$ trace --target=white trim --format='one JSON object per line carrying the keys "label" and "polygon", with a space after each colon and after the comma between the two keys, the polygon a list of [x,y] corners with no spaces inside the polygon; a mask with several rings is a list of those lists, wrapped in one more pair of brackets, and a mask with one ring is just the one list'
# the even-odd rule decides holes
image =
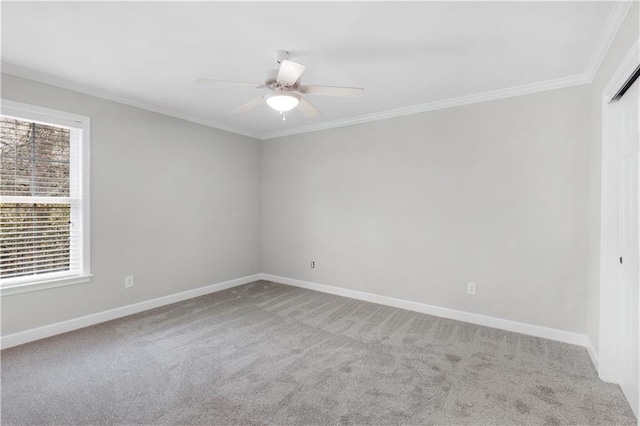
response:
{"label": "white trim", "polygon": [[231,127],[216,121],[199,118],[171,111],[165,108],[123,96],[118,96],[109,91],[88,86],[55,76],[8,63],[0,64],[1,72],[90,95],[203,125],[260,140],[266,140],[279,137],[312,132],[425,112],[541,92],[591,83],[617,34],[633,2],[629,1],[617,1],[608,18],[600,38],[586,68],[585,73],[556,79],[455,98],[446,99],[339,120],[294,128],[281,131],[262,133]]}
{"label": "white trim", "polygon": [[640,40],[639,38],[629,50],[621,62],[615,73],[612,76],[608,84],[603,91],[603,101],[608,103],[630,76],[631,74],[640,63]]}
{"label": "white trim", "polygon": [[530,94],[587,84],[591,82],[582,74],[547,81],[529,84],[466,96],[442,100],[406,107],[339,120],[262,134],[260,140],[266,140],[286,136],[323,130],[398,117],[472,104]]}
{"label": "white trim", "polygon": [[600,242],[599,313],[599,375],[602,380],[614,383],[618,383],[618,339],[617,335],[618,325],[618,299],[617,290],[618,268],[617,264],[618,252],[618,191],[617,146],[613,146],[609,137],[608,108],[609,102],[633,71],[640,63],[640,38],[634,44],[620,64],[602,93],[601,105],[602,123],[601,167]]}
{"label": "white trim", "polygon": [[586,345],[587,350],[592,362],[593,363],[596,370],[597,371],[599,371],[599,361],[597,353],[595,349],[592,344],[591,340],[587,338],[587,347]]}
{"label": "white trim", "polygon": [[[40,281],[33,281],[33,277],[30,276],[31,281],[27,281],[22,283],[11,284],[0,287],[0,297],[4,297],[29,292],[43,290],[77,284],[87,283],[91,281],[92,274],[85,275],[48,279]],[[36,277],[41,278],[41,275]]]}
{"label": "white trim", "polygon": [[624,21],[633,3],[632,1],[617,1],[610,13],[600,38],[587,66],[586,75],[589,82],[593,81],[612,44]]}
{"label": "white trim", "polygon": [[[81,236],[79,255],[80,263],[72,279],[39,281],[38,276],[32,276],[33,290],[26,290],[27,284],[18,286],[9,284],[11,289],[7,288],[0,291],[0,296],[87,282],[91,279],[91,260],[90,251],[91,245],[90,238],[91,234],[90,205],[90,152],[91,134],[90,117],[50,108],[0,98],[0,112],[5,115],[25,120],[68,127],[71,132],[71,146],[73,150],[75,133],[80,135],[79,143],[82,151],[79,155],[79,191],[70,193],[71,197],[32,197],[10,196],[0,197],[5,202],[25,203],[33,201],[43,203],[60,203],[71,204],[71,212],[80,203],[79,213]],[[76,175],[72,170],[72,177]],[[71,167],[75,164],[72,160]],[[6,282],[12,283],[12,279]]]}
{"label": "white trim", "polygon": [[90,117],[53,109],[43,107],[26,103],[19,102],[7,99],[0,99],[0,109],[3,115],[6,115],[21,119],[26,119],[45,124],[52,124],[70,128],[84,129],[83,123],[90,121]]}
{"label": "white trim", "polygon": [[181,301],[208,294],[256,281],[260,279],[260,274],[248,276],[186,291],[137,303],[61,322],[3,336],[0,337],[0,348],[4,349],[75,330],[119,318]]}
{"label": "white trim", "polygon": [[256,139],[260,139],[260,135],[254,132],[236,128],[211,120],[207,120],[171,111],[162,107],[141,101],[131,99],[125,96],[118,96],[109,91],[88,86],[48,74],[4,62],[0,64],[0,72],[24,78],[62,88],[112,101],[153,112],[192,122],[225,131],[249,137]]}
{"label": "white trim", "polygon": [[208,294],[260,280],[265,280],[307,289],[398,308],[480,325],[523,334],[586,347],[594,364],[598,369],[598,359],[592,346],[586,335],[493,317],[446,308],[379,295],[268,274],[261,273],[202,287],[101,312],[0,337],[0,348],[4,349],[79,329],[174,303]]}
{"label": "white trim", "polygon": [[347,119],[334,121],[279,131],[261,134],[259,140],[266,140],[286,136],[323,130],[397,117],[495,100],[531,94],[592,83],[594,78],[623,23],[634,1],[616,1],[614,6],[610,13],[595,49],[586,68],[585,73],[561,78],[466,96],[447,99],[359,116]]}
{"label": "white trim", "polygon": [[91,192],[90,187],[91,163],[90,159],[91,155],[91,126],[90,119],[87,117],[83,122],[81,145],[82,149],[82,160],[80,163],[82,180],[80,181],[81,186],[80,190],[82,206],[82,227],[83,231],[82,238],[81,267],[83,273],[89,275],[91,271]]}
{"label": "white trim", "polygon": [[591,83],[585,74],[570,76],[547,81],[528,84],[455,98],[436,101],[339,120],[275,132],[261,133],[230,127],[212,120],[206,120],[178,113],[150,104],[122,96],[117,96],[107,91],[87,86],[41,72],[6,63],[1,63],[0,68],[1,72],[97,97],[185,120],[260,140],[265,140],[278,137],[311,132],[396,117],[465,105],[529,94]]}
{"label": "white trim", "polygon": [[494,328],[523,334],[581,346],[588,347],[589,343],[586,335],[550,328],[467,312],[399,299],[337,287],[262,273],[261,279],[279,283],[341,296],[432,315]]}

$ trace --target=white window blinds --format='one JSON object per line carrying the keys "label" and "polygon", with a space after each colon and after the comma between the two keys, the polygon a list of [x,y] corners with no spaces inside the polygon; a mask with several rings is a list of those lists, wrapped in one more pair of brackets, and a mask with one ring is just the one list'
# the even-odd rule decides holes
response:
{"label": "white window blinds", "polygon": [[78,276],[85,273],[84,227],[83,222],[86,213],[83,208],[83,151],[82,147],[83,131],[81,127],[73,127],[2,115],[0,121],[0,281],[1,286]]}

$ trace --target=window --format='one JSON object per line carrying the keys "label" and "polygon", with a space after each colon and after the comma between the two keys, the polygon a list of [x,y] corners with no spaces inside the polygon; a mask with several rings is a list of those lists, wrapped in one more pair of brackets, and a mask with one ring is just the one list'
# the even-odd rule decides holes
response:
{"label": "window", "polygon": [[90,281],[89,250],[89,201],[88,197],[89,119],[85,117],[3,100],[0,118],[0,289],[4,295]]}

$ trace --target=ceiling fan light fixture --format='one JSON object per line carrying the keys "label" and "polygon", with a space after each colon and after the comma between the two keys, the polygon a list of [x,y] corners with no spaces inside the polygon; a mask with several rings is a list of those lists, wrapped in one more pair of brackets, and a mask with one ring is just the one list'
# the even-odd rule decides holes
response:
{"label": "ceiling fan light fixture", "polygon": [[285,112],[289,111],[293,109],[298,105],[300,97],[298,95],[291,93],[275,93],[277,94],[270,95],[266,97],[266,101],[269,106],[273,109],[280,112]]}

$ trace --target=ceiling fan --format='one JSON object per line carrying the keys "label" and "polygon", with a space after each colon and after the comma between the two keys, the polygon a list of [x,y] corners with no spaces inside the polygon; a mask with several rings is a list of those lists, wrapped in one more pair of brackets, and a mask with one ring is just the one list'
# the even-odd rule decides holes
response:
{"label": "ceiling fan", "polygon": [[313,119],[321,115],[319,111],[301,95],[308,94],[341,97],[360,97],[364,95],[364,89],[355,87],[347,87],[304,85],[300,84],[300,77],[306,67],[301,64],[288,60],[289,52],[280,49],[274,53],[276,61],[280,65],[279,69],[265,74],[264,83],[250,83],[209,79],[197,79],[196,83],[209,84],[219,84],[250,88],[267,89],[271,92],[255,98],[231,111],[231,114],[244,114],[265,103],[273,109],[280,112],[285,120],[285,113],[297,107],[302,114],[309,119]]}

